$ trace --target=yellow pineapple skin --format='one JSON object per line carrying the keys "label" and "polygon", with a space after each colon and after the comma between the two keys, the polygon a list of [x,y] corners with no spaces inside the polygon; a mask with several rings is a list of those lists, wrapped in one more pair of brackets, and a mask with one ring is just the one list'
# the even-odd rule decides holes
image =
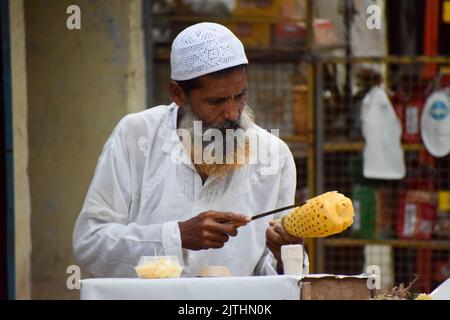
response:
{"label": "yellow pineapple skin", "polygon": [[415,299],[416,300],[432,300],[432,299],[431,295],[423,293],[419,294]]}
{"label": "yellow pineapple skin", "polygon": [[292,212],[283,217],[281,221],[284,228],[289,234],[298,237],[324,237],[342,232],[349,227],[353,223],[354,215],[354,209],[351,200],[336,191],[331,191],[315,197],[307,201],[303,206],[295,208]]}

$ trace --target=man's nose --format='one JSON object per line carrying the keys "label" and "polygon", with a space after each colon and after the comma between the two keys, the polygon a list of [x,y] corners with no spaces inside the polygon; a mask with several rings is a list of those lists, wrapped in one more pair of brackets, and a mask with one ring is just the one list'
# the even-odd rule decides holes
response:
{"label": "man's nose", "polygon": [[227,105],[224,114],[225,119],[229,121],[235,121],[239,119],[239,115],[240,111],[239,109],[239,105],[234,99],[230,99],[230,100]]}

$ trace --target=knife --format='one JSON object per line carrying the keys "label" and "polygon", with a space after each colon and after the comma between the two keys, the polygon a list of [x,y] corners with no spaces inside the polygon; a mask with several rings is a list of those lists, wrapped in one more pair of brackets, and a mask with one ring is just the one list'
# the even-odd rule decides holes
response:
{"label": "knife", "polygon": [[288,209],[292,209],[303,205],[307,202],[305,202],[301,204],[296,204],[280,208],[266,212],[256,215],[252,216],[251,220],[253,221],[253,220],[261,218],[266,216],[269,215],[283,211]]}

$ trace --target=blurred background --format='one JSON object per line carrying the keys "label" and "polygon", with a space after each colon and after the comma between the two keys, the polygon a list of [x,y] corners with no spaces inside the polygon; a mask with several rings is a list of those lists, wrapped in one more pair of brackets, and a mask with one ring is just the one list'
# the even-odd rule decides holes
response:
{"label": "blurred background", "polygon": [[297,199],[301,201],[329,190],[337,190],[352,198],[356,212],[354,225],[342,234],[322,239],[305,239],[313,273],[354,274],[365,272],[370,265],[380,266],[383,290],[415,280],[415,291],[428,293],[450,275],[450,123],[449,119],[450,53],[450,0],[107,0],[1,0],[0,170],[0,299],[79,299],[79,291],[67,288],[67,268],[75,263],[72,251],[72,230],[94,172],[95,166],[103,146],[115,125],[125,114],[171,102],[168,95],[170,44],[176,34],[189,25],[205,20],[225,24],[243,41],[249,60],[250,104],[255,112],[257,124],[266,129],[280,129],[281,138],[289,144],[297,165]]}

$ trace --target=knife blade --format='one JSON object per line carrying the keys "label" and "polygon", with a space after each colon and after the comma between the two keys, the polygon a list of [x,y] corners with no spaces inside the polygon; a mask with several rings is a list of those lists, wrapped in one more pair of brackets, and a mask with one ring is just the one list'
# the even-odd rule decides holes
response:
{"label": "knife blade", "polygon": [[266,212],[255,215],[251,217],[251,221],[276,213],[289,209],[292,209],[303,205],[307,202],[305,202],[301,204],[296,204],[280,208]]}

